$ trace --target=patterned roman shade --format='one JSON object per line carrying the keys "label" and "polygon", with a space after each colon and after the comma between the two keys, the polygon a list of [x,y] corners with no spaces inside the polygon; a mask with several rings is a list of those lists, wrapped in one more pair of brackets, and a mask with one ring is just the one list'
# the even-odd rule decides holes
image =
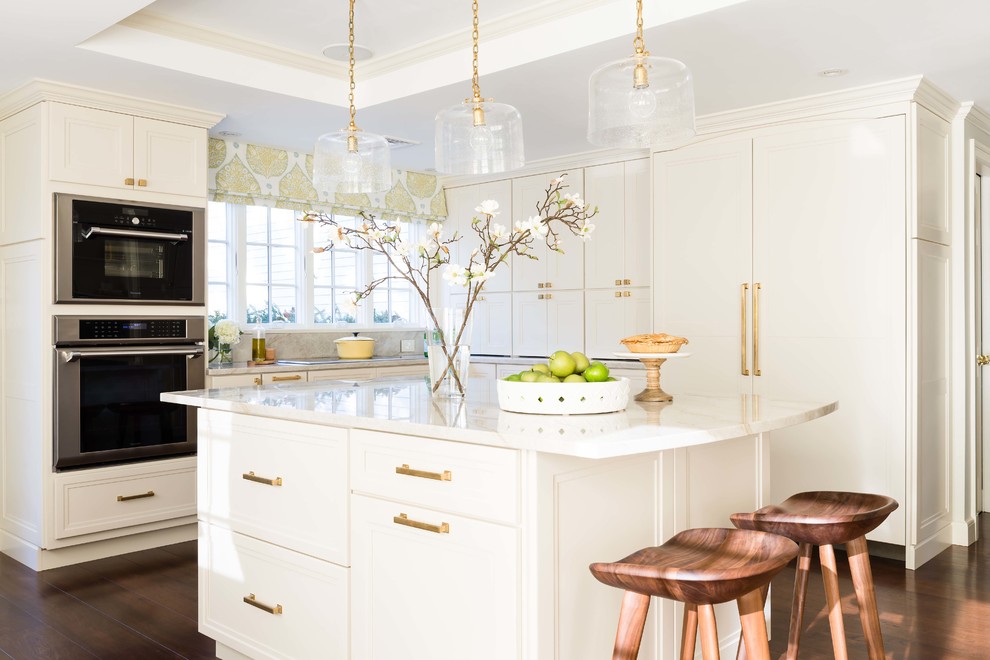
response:
{"label": "patterned roman shade", "polygon": [[312,182],[313,154],[212,138],[209,142],[209,192],[212,200],[247,205],[267,206],[301,211],[320,210],[350,215],[363,210],[385,219],[398,220],[443,220],[447,214],[444,191],[435,175],[393,169],[393,188],[386,193],[358,194],[337,193],[333,199],[328,199],[317,192]]}

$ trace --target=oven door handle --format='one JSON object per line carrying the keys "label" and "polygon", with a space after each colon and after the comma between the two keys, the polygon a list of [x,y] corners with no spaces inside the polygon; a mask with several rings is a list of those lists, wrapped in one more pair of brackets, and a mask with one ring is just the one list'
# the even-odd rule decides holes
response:
{"label": "oven door handle", "polygon": [[202,356],[204,351],[203,347],[185,348],[163,348],[154,347],[150,348],[120,349],[111,350],[93,349],[59,350],[64,362],[69,363],[84,357],[124,357],[146,355],[187,355],[190,359]]}
{"label": "oven door handle", "polygon": [[165,240],[177,242],[189,241],[188,235],[181,233],[171,233],[110,228],[106,228],[95,226],[90,226],[82,232],[82,237],[87,240],[93,235],[104,235],[136,238]]}

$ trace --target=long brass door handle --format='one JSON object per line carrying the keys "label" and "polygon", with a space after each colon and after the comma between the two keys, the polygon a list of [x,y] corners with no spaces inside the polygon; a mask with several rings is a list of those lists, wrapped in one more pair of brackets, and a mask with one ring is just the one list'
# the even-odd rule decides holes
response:
{"label": "long brass door handle", "polygon": [[425,531],[440,534],[447,534],[450,530],[448,522],[442,522],[438,525],[423,522],[411,519],[404,513],[400,513],[399,516],[394,516],[392,521],[396,524],[411,527]]}
{"label": "long brass door handle", "polygon": [[283,614],[283,608],[281,604],[277,604],[273,606],[258,601],[255,594],[251,593],[247,596],[243,597],[242,601],[247,604],[266,612],[275,615],[279,615]]}
{"label": "long brass door handle", "polygon": [[283,486],[283,481],[281,477],[269,478],[256,475],[254,471],[250,471],[247,473],[242,474],[242,479],[256,483],[273,486]]}
{"label": "long brass door handle", "polygon": [[395,468],[395,473],[402,475],[441,481],[452,481],[452,473],[448,469],[441,472],[433,472],[415,469],[410,468],[409,464],[403,464]]}
{"label": "long brass door handle", "polygon": [[153,497],[155,496],[155,492],[151,490],[147,491],[148,492],[132,495],[118,495],[116,499],[119,502],[129,501],[133,500]]}
{"label": "long brass door handle", "polygon": [[746,376],[750,375],[747,362],[747,295],[749,284],[744,282],[741,286],[741,301],[740,305],[741,313],[741,375]]}
{"label": "long brass door handle", "polygon": [[761,283],[758,282],[754,284],[753,299],[753,370],[754,376],[761,376],[761,371],[759,367],[759,297],[761,289]]}
{"label": "long brass door handle", "polygon": [[290,376],[272,376],[271,380],[273,382],[294,381],[301,380],[302,376],[298,374]]}

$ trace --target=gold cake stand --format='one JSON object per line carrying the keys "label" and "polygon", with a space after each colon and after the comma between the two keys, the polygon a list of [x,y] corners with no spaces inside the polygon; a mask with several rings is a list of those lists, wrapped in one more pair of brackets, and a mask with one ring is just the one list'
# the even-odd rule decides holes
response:
{"label": "gold cake stand", "polygon": [[668,402],[673,400],[673,396],[663,391],[660,385],[660,370],[663,363],[669,359],[684,358],[689,357],[691,353],[682,352],[672,353],[637,353],[625,351],[613,353],[616,357],[628,359],[633,358],[637,359],[643,363],[646,369],[646,388],[634,397],[635,401],[648,402]]}

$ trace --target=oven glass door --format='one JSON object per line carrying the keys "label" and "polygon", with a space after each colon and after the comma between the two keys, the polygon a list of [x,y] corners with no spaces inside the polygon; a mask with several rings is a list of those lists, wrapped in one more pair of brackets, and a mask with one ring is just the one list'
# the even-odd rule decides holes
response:
{"label": "oven glass door", "polygon": [[160,401],[160,393],[202,387],[202,346],[188,347],[112,348],[57,349],[57,369],[56,468],[85,466],[195,452],[196,443],[195,414],[184,406]]}
{"label": "oven glass door", "polygon": [[72,251],[72,295],[73,299],[171,301],[188,302],[193,301],[193,245],[188,235],[181,232],[153,231],[89,225],[81,222],[73,224]]}

